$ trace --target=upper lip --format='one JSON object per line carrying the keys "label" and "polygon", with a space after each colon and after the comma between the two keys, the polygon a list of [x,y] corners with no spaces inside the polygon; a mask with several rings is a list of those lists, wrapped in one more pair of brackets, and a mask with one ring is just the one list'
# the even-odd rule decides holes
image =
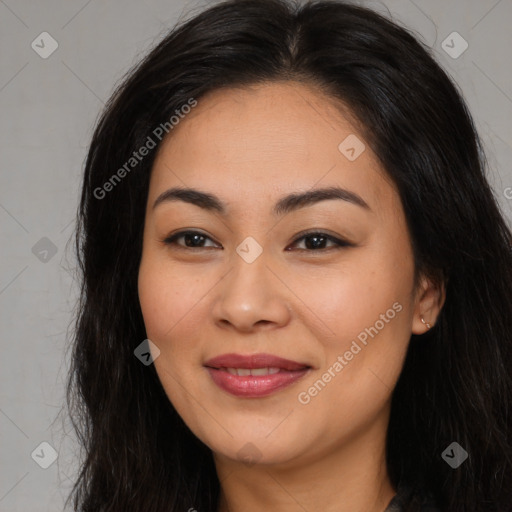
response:
{"label": "upper lip", "polygon": [[206,361],[203,365],[214,368],[236,368],[251,369],[271,367],[275,367],[289,371],[298,370],[311,367],[310,365],[279,357],[271,354],[261,353],[249,355],[243,355],[234,353],[230,353],[217,356]]}

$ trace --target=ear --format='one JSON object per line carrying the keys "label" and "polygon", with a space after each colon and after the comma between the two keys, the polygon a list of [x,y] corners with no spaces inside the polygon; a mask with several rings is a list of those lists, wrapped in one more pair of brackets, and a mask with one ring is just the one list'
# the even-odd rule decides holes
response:
{"label": "ear", "polygon": [[[429,324],[431,329],[435,324],[439,314],[444,304],[446,297],[445,283],[441,281],[435,282],[426,276],[422,276],[417,290],[416,295],[412,327],[412,333],[417,335],[422,334],[429,330],[426,324]],[[420,320],[423,318],[425,323]]]}

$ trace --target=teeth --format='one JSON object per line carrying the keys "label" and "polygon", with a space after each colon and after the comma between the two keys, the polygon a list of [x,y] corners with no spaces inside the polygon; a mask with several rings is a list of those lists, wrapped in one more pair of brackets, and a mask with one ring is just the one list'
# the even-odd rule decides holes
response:
{"label": "teeth", "polygon": [[261,368],[259,369],[252,369],[251,371],[251,375],[257,376],[260,375],[268,375],[269,373],[269,368]]}
{"label": "teeth", "polygon": [[275,374],[279,372],[281,368],[273,367],[267,367],[263,368],[252,369],[238,368],[225,368],[224,370],[233,375],[244,376],[250,376],[248,375],[257,376],[261,376],[271,374]]}

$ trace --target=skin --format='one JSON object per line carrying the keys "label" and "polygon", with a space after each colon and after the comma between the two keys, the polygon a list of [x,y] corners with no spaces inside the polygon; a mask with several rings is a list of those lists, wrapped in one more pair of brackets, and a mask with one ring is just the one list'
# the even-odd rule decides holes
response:
{"label": "skin", "polygon": [[[153,363],[170,401],[195,435],[211,448],[221,484],[220,512],[291,511],[382,512],[395,493],[385,467],[385,442],[392,392],[401,370],[411,334],[423,334],[427,329],[420,317],[433,326],[444,301],[444,290],[423,276],[415,290],[413,253],[401,201],[394,186],[368,146],[356,160],[350,162],[337,147],[350,133],[365,141],[330,98],[309,85],[281,81],[239,89],[218,90],[202,98],[198,104],[162,142],[152,171],[145,221],[142,258],[139,271],[139,297],[148,337],[161,351]],[[208,358],[231,352],[246,354],[265,352],[310,365],[312,369],[299,381],[265,398],[239,398],[217,388],[203,364]],[[273,204],[284,195],[327,186],[340,186],[359,195],[370,209],[339,199],[324,200],[281,216],[272,215]],[[306,405],[298,400],[299,393],[306,392],[347,351],[360,333],[377,322],[396,302],[403,308],[354,356]],[[174,186],[191,187],[217,195],[227,206],[225,216],[183,201],[165,201],[153,209],[153,202],[162,192]],[[338,247],[328,239],[315,248],[313,240],[296,237],[302,230],[312,230],[348,240],[354,246]],[[238,255],[235,249],[250,235],[264,250],[251,264]],[[169,246],[163,242],[169,235],[185,229],[199,230],[206,238],[195,243],[182,237]],[[255,447],[252,462],[245,462],[249,442]]]}

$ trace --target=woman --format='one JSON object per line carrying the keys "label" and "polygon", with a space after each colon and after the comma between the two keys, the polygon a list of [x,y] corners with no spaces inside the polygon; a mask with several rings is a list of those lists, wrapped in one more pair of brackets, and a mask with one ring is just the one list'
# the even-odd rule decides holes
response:
{"label": "woman", "polygon": [[83,278],[68,396],[85,454],[73,495],[75,509],[83,511],[352,511],[504,511],[512,509],[511,377],[512,333],[512,238],[485,177],[485,158],[467,106],[452,82],[413,35],[372,11],[340,2],[319,1],[299,6],[280,0],[237,0],[216,4],[170,32],[128,76],[109,101],[94,133],[86,163],[76,242]]}

